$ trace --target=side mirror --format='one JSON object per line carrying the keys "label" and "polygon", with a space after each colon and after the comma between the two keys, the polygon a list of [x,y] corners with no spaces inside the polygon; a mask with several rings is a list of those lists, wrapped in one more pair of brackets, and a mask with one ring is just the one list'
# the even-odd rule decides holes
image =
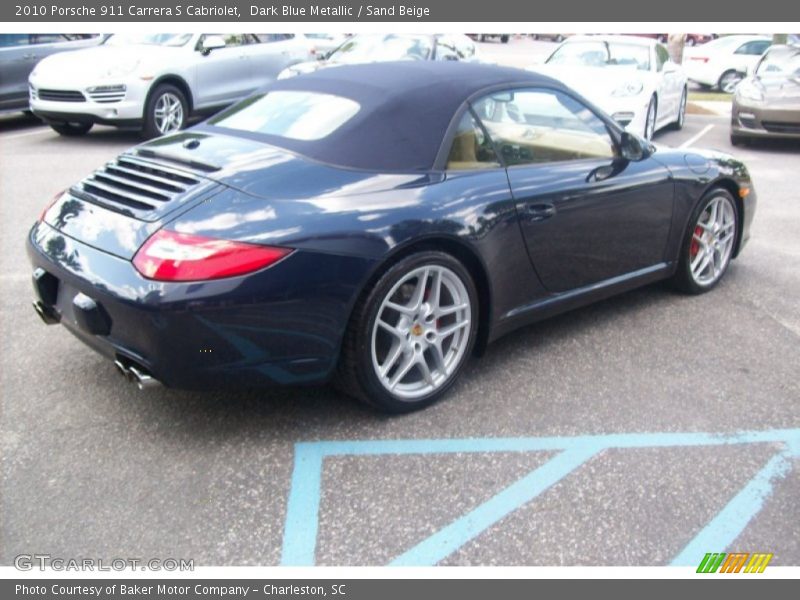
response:
{"label": "side mirror", "polygon": [[203,40],[202,45],[201,52],[203,56],[207,56],[213,50],[223,48],[226,46],[226,42],[221,36],[215,35],[210,35]]}
{"label": "side mirror", "polygon": [[620,148],[622,157],[633,162],[641,161],[650,156],[652,151],[649,143],[638,136],[627,131],[623,131],[620,142]]}
{"label": "side mirror", "polygon": [[678,71],[679,67],[676,63],[671,60],[669,60],[664,64],[663,71],[665,73],[674,73]]}

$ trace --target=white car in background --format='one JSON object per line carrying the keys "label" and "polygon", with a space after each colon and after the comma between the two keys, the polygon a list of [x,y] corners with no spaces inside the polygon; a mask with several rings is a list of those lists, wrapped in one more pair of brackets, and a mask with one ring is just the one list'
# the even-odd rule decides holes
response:
{"label": "white car in background", "polygon": [[36,67],[29,77],[30,106],[32,111],[61,135],[83,135],[96,123],[140,128],[148,138],[183,129],[191,116],[209,114],[242,99],[271,81],[289,65],[309,60],[311,53],[306,40],[287,35],[261,41],[260,34],[150,34],[114,35],[101,46],[58,54],[44,59]]}
{"label": "white car in background", "polygon": [[598,35],[594,36],[573,36],[558,46],[544,63],[528,68],[558,79],[584,96],[629,130],[649,140],[657,130],[670,125],[679,129],[684,125],[687,97],[687,78],[681,66],[672,61],[665,46],[656,40],[642,37]]}
{"label": "white car in background", "polygon": [[767,36],[741,35],[724,36],[695,48],[686,48],[684,52],[683,64],[690,80],[705,86],[714,87],[724,92],[732,93],[738,84],[755,65],[771,44],[771,38]]}
{"label": "white car in background", "polygon": [[323,60],[310,61],[289,67],[279,74],[278,78],[282,79],[316,71],[320,69],[346,65],[380,62],[410,60],[434,60],[479,61],[478,52],[474,41],[464,34],[418,34],[390,33],[388,34],[366,34],[352,36],[332,52]]}

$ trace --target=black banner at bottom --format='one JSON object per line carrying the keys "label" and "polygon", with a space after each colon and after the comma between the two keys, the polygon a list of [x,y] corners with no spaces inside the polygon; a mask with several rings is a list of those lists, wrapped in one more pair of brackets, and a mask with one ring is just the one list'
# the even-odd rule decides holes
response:
{"label": "black banner at bottom", "polygon": [[462,579],[318,579],[298,580],[214,579],[203,580],[181,579],[128,580],[114,579],[79,580],[75,579],[3,580],[0,584],[0,598],[20,600],[86,600],[91,598],[129,600],[255,600],[317,598],[330,598],[346,600],[421,600],[426,598],[487,599],[537,598],[550,593],[577,598],[627,594],[641,599],[646,593],[648,600],[686,598],[692,595],[727,594],[727,599],[742,598],[752,599],[756,593],[779,594],[796,582],[771,578],[764,578],[707,575],[689,579],[654,580],[650,579],[622,580],[605,579],[601,580],[506,579],[486,580]]}

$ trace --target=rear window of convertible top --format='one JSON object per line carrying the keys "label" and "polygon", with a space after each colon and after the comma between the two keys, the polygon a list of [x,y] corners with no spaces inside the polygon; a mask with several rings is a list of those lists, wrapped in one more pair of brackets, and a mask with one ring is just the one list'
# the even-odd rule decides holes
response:
{"label": "rear window of convertible top", "polygon": [[359,103],[351,99],[330,94],[305,91],[290,91],[280,90],[253,96],[224,111],[209,121],[211,125],[251,132],[277,136],[295,140],[308,141],[321,139],[331,134],[358,113],[360,109]]}

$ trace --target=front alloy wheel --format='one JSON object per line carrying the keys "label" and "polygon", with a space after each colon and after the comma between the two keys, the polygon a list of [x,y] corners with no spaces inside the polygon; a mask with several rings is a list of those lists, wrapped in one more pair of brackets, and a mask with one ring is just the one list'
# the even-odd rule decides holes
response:
{"label": "front alloy wheel", "polygon": [[475,288],[469,273],[460,262],[448,254],[430,251],[412,255],[392,266],[355,310],[344,346],[339,382],[345,391],[383,410],[391,412],[406,412],[427,406],[440,397],[452,384],[472,350],[477,324],[477,305]]}
{"label": "front alloy wheel", "polygon": [[683,290],[692,293],[701,293],[709,290],[717,284],[726,271],[732,256],[737,233],[737,213],[732,196],[725,189],[714,189],[705,197],[696,211],[684,249],[676,277],[676,281]]}
{"label": "front alloy wheel", "polygon": [[649,103],[645,121],[644,138],[649,141],[652,139],[655,133],[656,124],[657,106],[656,99],[654,96]]}
{"label": "front alloy wheel", "polygon": [[675,120],[672,125],[672,129],[677,130],[681,130],[685,123],[685,119],[687,104],[687,90],[685,87],[682,93],[678,110],[678,114]]}
{"label": "front alloy wheel", "polygon": [[143,133],[146,138],[156,137],[178,131],[185,127],[188,115],[188,104],[182,91],[170,84],[161,84],[153,91],[148,100],[145,115],[145,120]]}

